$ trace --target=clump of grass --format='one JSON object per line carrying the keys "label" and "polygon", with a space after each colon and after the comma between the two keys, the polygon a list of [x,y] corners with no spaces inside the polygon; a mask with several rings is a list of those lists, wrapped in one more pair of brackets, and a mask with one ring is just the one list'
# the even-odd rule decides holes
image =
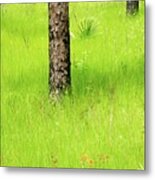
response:
{"label": "clump of grass", "polygon": [[81,20],[80,20],[77,25],[78,25],[78,34],[80,37],[81,38],[86,38],[90,37],[95,34],[95,33],[97,29],[97,23],[95,19],[93,18],[85,18]]}

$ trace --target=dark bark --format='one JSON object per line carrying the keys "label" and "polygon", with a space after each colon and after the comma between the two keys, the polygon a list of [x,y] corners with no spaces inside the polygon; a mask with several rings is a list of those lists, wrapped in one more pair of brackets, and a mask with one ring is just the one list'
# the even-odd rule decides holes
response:
{"label": "dark bark", "polygon": [[50,3],[48,4],[49,16],[49,85],[50,95],[58,95],[63,92],[69,89],[71,83],[70,70],[70,44],[69,23],[69,4],[65,2],[59,2],[57,3]]}
{"label": "dark bark", "polygon": [[135,0],[135,1],[132,0],[128,0],[126,3],[126,11],[128,15],[133,15],[137,14],[137,13],[139,10],[139,0]]}

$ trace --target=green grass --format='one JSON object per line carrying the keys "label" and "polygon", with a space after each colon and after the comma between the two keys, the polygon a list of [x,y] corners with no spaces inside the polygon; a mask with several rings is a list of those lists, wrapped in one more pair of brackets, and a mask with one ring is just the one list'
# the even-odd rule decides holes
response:
{"label": "green grass", "polygon": [[[140,9],[139,14],[133,17],[127,17],[125,10],[125,2],[105,2],[101,3],[70,3],[70,28],[72,36],[71,43],[72,79],[72,96],[65,95],[59,103],[53,105],[48,97],[48,27],[47,4],[27,4],[1,5],[1,116],[1,166],[36,167],[86,168],[123,169],[144,169],[144,5],[143,1],[140,4]],[[82,22],[82,32],[79,28]]]}

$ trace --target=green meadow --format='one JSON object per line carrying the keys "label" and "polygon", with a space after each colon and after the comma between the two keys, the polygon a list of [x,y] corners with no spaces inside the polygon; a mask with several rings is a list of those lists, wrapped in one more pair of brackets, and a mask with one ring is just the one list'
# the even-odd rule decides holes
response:
{"label": "green meadow", "polygon": [[70,95],[66,94],[57,103],[53,103],[49,97],[48,82],[48,17],[47,4],[23,4],[1,5],[1,166],[33,167],[66,168],[87,168],[110,169],[144,169],[144,134],[145,130],[144,109],[144,6],[144,2],[140,2],[140,6],[139,13],[134,16],[126,16],[126,2],[94,2],[92,3],[70,3],[71,61],[71,70],[72,92]]}

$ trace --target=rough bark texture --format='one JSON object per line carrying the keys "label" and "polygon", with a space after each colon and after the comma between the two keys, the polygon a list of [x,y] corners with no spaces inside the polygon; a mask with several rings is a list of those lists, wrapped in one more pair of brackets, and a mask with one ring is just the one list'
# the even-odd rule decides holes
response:
{"label": "rough bark texture", "polygon": [[139,9],[139,0],[135,0],[135,1],[130,0],[126,2],[126,11],[128,15],[133,15],[137,13]]}
{"label": "rough bark texture", "polygon": [[50,3],[48,4],[49,16],[49,81],[50,95],[58,95],[63,92],[67,89],[69,88],[71,82],[70,75],[70,45],[69,24],[69,7],[68,3],[64,2],[59,2],[57,3]]}

